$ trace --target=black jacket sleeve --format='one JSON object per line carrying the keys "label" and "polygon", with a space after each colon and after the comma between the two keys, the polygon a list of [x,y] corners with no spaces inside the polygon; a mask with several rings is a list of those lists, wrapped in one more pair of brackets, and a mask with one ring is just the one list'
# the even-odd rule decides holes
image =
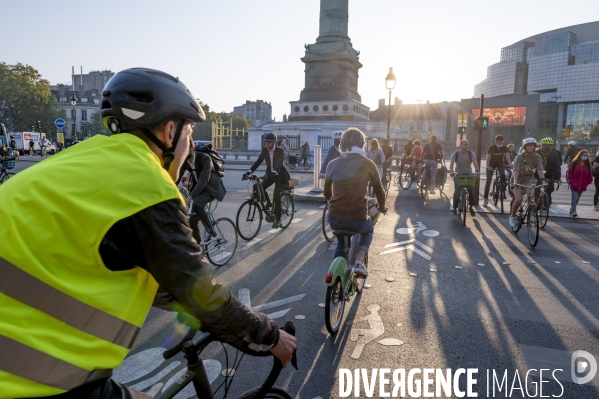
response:
{"label": "black jacket sleeve", "polygon": [[249,343],[270,345],[278,341],[278,330],[276,324],[261,313],[255,312],[247,308],[232,295],[227,288],[215,280],[210,266],[204,257],[199,246],[192,237],[192,231],[189,226],[185,209],[179,200],[168,200],[145,209],[116,223],[106,234],[99,250],[106,267],[113,271],[126,270],[135,267],[142,267],[152,275],[161,287],[157,297],[157,305],[162,308],[172,308],[172,300],[176,301],[174,308],[182,308],[200,320],[202,330],[212,332],[221,340],[247,352]]}
{"label": "black jacket sleeve", "polygon": [[321,174],[325,174],[327,166],[330,161],[339,157],[339,154],[334,146],[330,147],[327,155],[322,165],[320,172]]}
{"label": "black jacket sleeve", "polygon": [[265,150],[263,149],[260,154],[258,158],[254,164],[250,167],[251,172],[255,172],[260,165],[261,165],[265,158]]}

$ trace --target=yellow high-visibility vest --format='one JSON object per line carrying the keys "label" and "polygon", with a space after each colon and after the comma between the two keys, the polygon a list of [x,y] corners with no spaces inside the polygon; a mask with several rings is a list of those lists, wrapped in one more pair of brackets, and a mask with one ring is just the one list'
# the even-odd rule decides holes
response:
{"label": "yellow high-visibility vest", "polygon": [[118,367],[130,349],[147,315],[158,286],[153,277],[141,267],[115,272],[106,268],[99,253],[99,246],[106,233],[116,222],[163,201],[182,198],[169,174],[162,167],[159,159],[140,138],[129,134],[121,134],[110,137],[95,136],[19,173],[0,186],[0,329],[0,398],[18,398],[56,395],[92,381],[110,376],[112,369]]}

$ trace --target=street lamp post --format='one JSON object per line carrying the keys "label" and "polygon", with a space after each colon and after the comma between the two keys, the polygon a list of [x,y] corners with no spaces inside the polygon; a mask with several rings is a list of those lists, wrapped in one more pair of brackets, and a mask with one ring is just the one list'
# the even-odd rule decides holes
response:
{"label": "street lamp post", "polygon": [[76,104],[78,99],[77,98],[74,92],[70,99],[71,104],[73,108],[72,107],[73,116],[73,132],[75,139],[76,142],[77,140],[77,136],[76,129],[77,131],[76,118]]}
{"label": "street lamp post", "polygon": [[390,66],[389,71],[389,72],[385,79],[385,83],[386,87],[389,91],[389,100],[388,117],[387,136],[386,134],[387,140],[390,140],[390,122],[391,100],[391,93],[396,83],[396,78],[394,74],[393,75],[393,70]]}

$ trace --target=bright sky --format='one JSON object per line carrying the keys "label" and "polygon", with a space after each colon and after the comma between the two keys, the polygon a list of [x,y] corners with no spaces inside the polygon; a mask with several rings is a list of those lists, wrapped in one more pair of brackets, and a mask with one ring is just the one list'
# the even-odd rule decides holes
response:
{"label": "bright sky", "polygon": [[[304,64],[299,60],[304,54],[304,44],[314,43],[318,35],[319,0],[263,0],[259,1],[237,0],[122,0],[84,1],[0,0],[1,27],[0,62],[11,64],[19,62],[32,65],[52,84],[70,82],[71,66],[84,71],[107,69],[114,71],[140,66],[159,69],[179,77],[196,97],[209,104],[213,110],[230,112],[247,100],[261,99],[273,103],[273,115],[278,120],[290,111],[289,101],[299,100],[299,95],[304,86]],[[599,19],[597,0],[578,0],[567,10],[564,2],[555,0],[504,0],[500,2],[461,0],[456,1],[438,0],[417,1],[377,0],[361,1],[349,0],[349,35],[363,65],[359,73],[358,89],[364,104],[376,110],[379,98],[388,98],[384,82],[389,67],[393,67],[398,80],[393,94],[407,103],[429,100],[434,102],[472,97],[474,85],[486,77],[486,67],[499,61],[501,48],[538,33]]]}

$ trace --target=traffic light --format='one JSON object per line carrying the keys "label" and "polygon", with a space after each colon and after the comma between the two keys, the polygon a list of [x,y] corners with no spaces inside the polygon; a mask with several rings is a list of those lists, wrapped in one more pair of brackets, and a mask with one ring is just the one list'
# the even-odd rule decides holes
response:
{"label": "traffic light", "polygon": [[85,133],[85,125],[86,124],[82,123],[80,125],[80,131],[81,133]]}
{"label": "traffic light", "polygon": [[459,127],[458,129],[458,133],[461,134],[465,134],[466,132],[466,127]]}
{"label": "traffic light", "polygon": [[489,125],[489,117],[479,117],[474,120],[474,129],[477,130],[484,130],[488,129]]}
{"label": "traffic light", "polygon": [[42,125],[41,120],[37,120],[37,126],[40,132],[42,131]]}
{"label": "traffic light", "polygon": [[35,132],[35,125],[32,125],[32,127],[31,132]]}

